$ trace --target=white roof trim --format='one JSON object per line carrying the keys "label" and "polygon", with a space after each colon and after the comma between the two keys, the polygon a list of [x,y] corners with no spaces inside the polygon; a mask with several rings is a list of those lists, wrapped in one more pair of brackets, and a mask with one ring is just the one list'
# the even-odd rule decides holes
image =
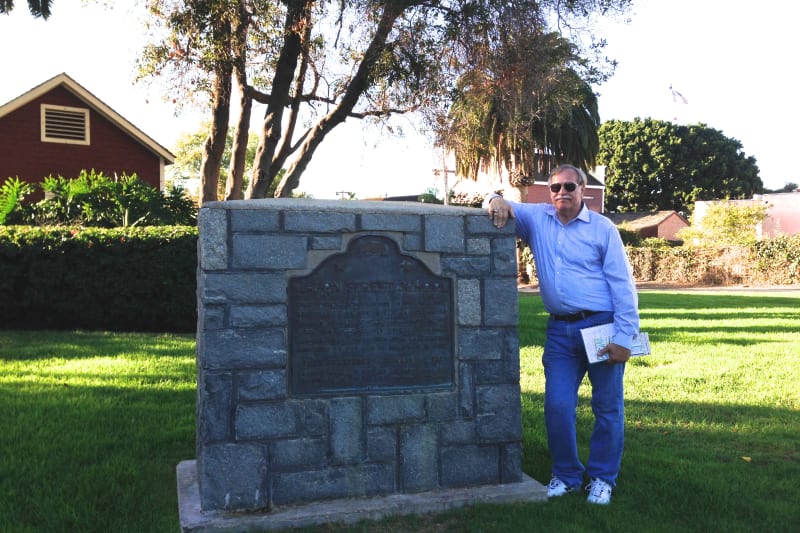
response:
{"label": "white roof trim", "polygon": [[143,132],[103,102],[65,73],[61,73],[30,90],[0,107],[0,118],[20,108],[61,85],[63,86],[95,111],[119,127],[140,143],[172,165],[175,160],[175,155]]}

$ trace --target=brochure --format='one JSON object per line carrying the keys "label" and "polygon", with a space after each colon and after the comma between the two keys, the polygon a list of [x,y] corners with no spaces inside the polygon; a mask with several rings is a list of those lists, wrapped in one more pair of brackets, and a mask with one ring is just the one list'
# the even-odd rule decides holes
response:
{"label": "brochure", "polygon": [[[580,329],[589,362],[593,364],[607,360],[607,354],[598,357],[597,352],[610,343],[613,336],[613,324],[609,323],[587,328]],[[631,356],[642,356],[651,354],[649,339],[647,332],[641,332],[634,337],[631,347]]]}

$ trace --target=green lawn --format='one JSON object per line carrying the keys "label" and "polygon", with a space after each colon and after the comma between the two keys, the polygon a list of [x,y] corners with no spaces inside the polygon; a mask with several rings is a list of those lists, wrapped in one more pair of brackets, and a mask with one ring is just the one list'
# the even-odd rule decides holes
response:
{"label": "green lawn", "polygon": [[2,331],[0,335],[0,488],[0,532],[137,532],[178,530],[175,464],[194,455],[194,432],[195,374],[193,337],[124,334]]}
{"label": "green lawn", "polygon": [[[578,493],[546,503],[484,506],[432,516],[398,518],[350,527],[323,526],[322,531],[634,531],[797,531],[800,520],[800,299],[795,293],[760,293],[647,291],[640,294],[642,329],[649,332],[654,355],[632,360],[626,370],[627,426],[626,449],[618,487],[609,507],[589,506]],[[194,458],[195,396],[194,337],[186,335],[0,331],[0,532],[178,532],[175,466],[179,461]],[[524,471],[541,482],[549,481],[549,460],[542,417],[543,378],[540,363],[545,315],[539,297],[527,295],[520,297],[521,372],[524,443]],[[578,411],[581,447],[585,451],[592,417],[586,400]],[[588,400],[587,386],[581,398]]]}

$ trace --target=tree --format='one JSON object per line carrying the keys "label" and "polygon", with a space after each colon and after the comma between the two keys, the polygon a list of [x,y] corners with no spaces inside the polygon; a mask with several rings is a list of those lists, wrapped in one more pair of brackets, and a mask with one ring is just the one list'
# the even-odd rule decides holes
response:
{"label": "tree", "polygon": [[739,141],[725,136],[719,131],[704,124],[685,126],[657,120],[636,118],[632,121],[607,121],[599,129],[600,149],[597,160],[598,164],[606,166],[606,209],[610,212],[632,212],[658,210],[673,210],[688,214],[696,200],[733,199],[746,198],[762,191],[763,186],[755,158],[746,156]]}
{"label": "tree", "polygon": [[[204,101],[209,108],[211,116],[208,133],[205,141],[201,166],[202,185],[201,202],[217,200],[221,162],[228,136],[232,90],[232,81],[237,63],[242,59],[234,55],[241,52],[240,39],[246,38],[249,19],[244,7],[245,0],[219,0],[212,2],[201,0],[147,0],[146,4],[150,14],[147,24],[153,42],[146,46],[138,62],[139,79],[161,76],[173,94],[182,96],[173,100],[180,102]],[[230,185],[231,194],[236,194],[236,183]],[[237,142],[241,141],[237,129]],[[234,179],[236,167],[232,167]]]}
{"label": "tree", "polygon": [[240,97],[240,113],[232,140],[232,150],[235,155],[231,158],[226,183],[224,200],[243,199],[245,166],[247,159],[252,164],[253,159],[248,157],[251,153],[249,148],[251,137],[249,130],[252,107],[252,100],[248,95],[247,67],[246,63],[247,55],[247,41],[249,29],[249,17],[244,2],[238,2],[238,16],[233,24],[232,43],[233,74]]}
{"label": "tree", "polygon": [[[399,113],[443,108],[452,93],[454,81],[468,68],[463,59],[485,43],[486,28],[514,22],[518,27],[535,20],[568,20],[628,7],[631,0],[578,0],[570,2],[518,0],[514,5],[515,17],[506,17],[499,23],[494,18],[507,2],[496,0],[449,0],[431,3],[421,0],[391,0],[384,2],[287,0],[281,4],[260,0],[221,0],[209,3],[198,0],[148,0],[156,28],[162,31],[143,55],[142,72],[146,77],[173,74],[174,88],[188,88],[196,95],[206,95],[215,118],[209,137],[209,159],[224,127],[218,120],[230,105],[229,90],[232,73],[242,95],[241,108],[246,109],[250,98],[268,106],[261,127],[259,149],[247,197],[263,197],[282,168],[288,169],[276,188],[275,196],[287,196],[298,186],[300,178],[318,147],[335,128],[349,118],[383,120]],[[236,127],[244,131],[249,125],[241,118]],[[214,181],[213,173],[204,172],[204,180]]]}
{"label": "tree", "polygon": [[501,177],[507,173],[508,184],[521,189],[520,196],[525,197],[524,189],[536,179],[546,176],[553,165],[569,162],[587,169],[593,166],[599,146],[597,131],[600,124],[596,97],[590,85],[606,78],[607,74],[584,72],[585,80],[578,70],[584,62],[570,42],[554,32],[542,34],[528,23],[517,28],[518,33],[509,39],[486,39],[500,45],[486,47],[478,66],[461,77],[456,95],[445,124],[440,130],[440,143],[455,154],[457,174],[476,180],[478,171],[492,171]]}
{"label": "tree", "polygon": [[[36,18],[40,17],[46,20],[48,19],[51,13],[51,8],[52,0],[28,0],[28,5],[30,13]],[[8,14],[14,9],[14,0],[0,0],[0,14]]]}
{"label": "tree", "polygon": [[[167,183],[179,183],[183,180],[191,178],[200,178],[202,166],[205,141],[210,127],[210,123],[206,122],[200,125],[198,131],[183,134],[177,139],[175,151],[175,162],[167,168]],[[258,135],[251,131],[246,145],[244,156],[240,156],[242,165],[241,176],[245,175],[252,169],[258,142]],[[232,164],[236,133],[229,131],[223,153],[220,162],[220,170],[226,167],[230,169]],[[229,195],[225,188],[218,185],[218,194],[228,199]],[[228,179],[226,184],[230,184],[232,180]],[[240,185],[239,191],[243,190]]]}

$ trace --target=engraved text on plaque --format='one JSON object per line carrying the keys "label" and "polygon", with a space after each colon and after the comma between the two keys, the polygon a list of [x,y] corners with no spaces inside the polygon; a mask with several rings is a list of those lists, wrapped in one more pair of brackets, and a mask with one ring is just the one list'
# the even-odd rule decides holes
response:
{"label": "engraved text on plaque", "polygon": [[452,279],[435,275],[418,259],[400,253],[397,244],[389,238],[381,236],[363,236],[351,241],[346,252],[329,257],[309,275],[290,279],[288,304],[289,320],[289,368],[291,393],[295,395],[321,395],[345,392],[385,392],[452,387],[454,380],[454,340]]}

